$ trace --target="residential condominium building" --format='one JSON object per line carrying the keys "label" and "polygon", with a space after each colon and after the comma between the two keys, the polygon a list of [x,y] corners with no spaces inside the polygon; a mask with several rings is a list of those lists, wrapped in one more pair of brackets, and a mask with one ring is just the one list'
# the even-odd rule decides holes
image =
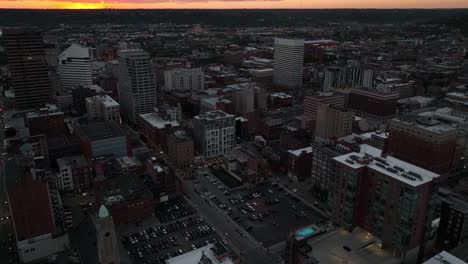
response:
{"label": "residential condominium building", "polygon": [[97,96],[90,97],[85,99],[85,105],[87,114],[89,120],[103,120],[112,121],[120,124],[120,116],[119,103],[118,103],[108,95],[95,95]]}
{"label": "residential condominium building", "polygon": [[236,132],[235,116],[219,110],[216,110],[199,115],[194,117],[194,140],[196,149],[207,158],[216,157],[227,153],[233,150],[236,141],[235,130]]}
{"label": "residential condominium building", "polygon": [[148,53],[142,50],[123,50],[118,52],[119,62],[119,101],[122,115],[131,123],[138,126],[139,119],[139,115],[152,112],[157,103],[155,77],[152,64]]}
{"label": "residential condominium building", "polygon": [[74,87],[80,85],[92,85],[92,70],[91,65],[89,48],[78,44],[73,44],[65,50],[59,55],[57,60],[58,66],[58,70],[60,77],[63,90],[70,90]]}
{"label": "residential condominium building", "polygon": [[273,83],[276,85],[287,88],[292,89],[302,88],[303,72],[304,50],[304,40],[300,39],[290,39],[274,38],[274,49],[275,47],[274,55],[273,78]]}
{"label": "residential condominium building", "polygon": [[23,29],[3,29],[3,41],[6,52],[13,91],[16,107],[20,109],[27,109],[36,108],[48,102],[52,95],[52,87],[49,78],[43,41],[41,32]]}
{"label": "residential condominium building", "polygon": [[407,120],[393,119],[390,124],[387,152],[398,158],[437,173],[445,175],[449,173],[454,172],[462,166],[463,147],[457,144],[457,130],[451,126],[436,120],[422,117],[414,120]]}
{"label": "residential condominium building", "polygon": [[368,145],[362,144],[359,152],[352,152],[334,158],[335,166],[329,198],[329,205],[333,221],[351,230],[355,227],[363,228],[373,235],[379,238],[382,247],[392,250],[394,255],[401,255],[418,246],[426,240],[430,228],[426,228],[431,224],[433,215],[432,205],[435,201],[435,182],[439,175],[391,156],[382,156],[381,150]]}
{"label": "residential condominium building", "polygon": [[204,90],[204,74],[202,68],[174,68],[176,69],[171,69],[164,71],[165,90],[170,91],[176,90],[177,91]]}

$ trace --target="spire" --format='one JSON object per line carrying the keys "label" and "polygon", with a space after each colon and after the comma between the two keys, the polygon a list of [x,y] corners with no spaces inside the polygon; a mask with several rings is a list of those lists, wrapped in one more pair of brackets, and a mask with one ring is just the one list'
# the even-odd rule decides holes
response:
{"label": "spire", "polygon": [[107,208],[103,205],[102,204],[99,210],[98,217],[99,218],[105,218],[109,216],[109,213]]}

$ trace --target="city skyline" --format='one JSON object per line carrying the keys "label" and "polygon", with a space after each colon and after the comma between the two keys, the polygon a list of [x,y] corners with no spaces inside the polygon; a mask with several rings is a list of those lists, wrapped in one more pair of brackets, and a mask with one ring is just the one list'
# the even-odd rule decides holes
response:
{"label": "city skyline", "polygon": [[102,9],[106,8],[119,9],[266,9],[340,9],[367,8],[371,9],[428,8],[468,8],[468,2],[463,0],[456,0],[438,1],[432,0],[428,1],[418,0],[410,0],[403,2],[398,2],[386,0],[378,0],[374,1],[368,0],[362,1],[350,0],[338,1],[336,0],[324,2],[315,0],[152,0],[148,1],[142,0],[111,0],[107,1],[91,0],[68,1],[56,0],[48,0],[44,1],[36,0],[22,0],[18,1],[4,0],[0,0],[0,8],[5,9]]}

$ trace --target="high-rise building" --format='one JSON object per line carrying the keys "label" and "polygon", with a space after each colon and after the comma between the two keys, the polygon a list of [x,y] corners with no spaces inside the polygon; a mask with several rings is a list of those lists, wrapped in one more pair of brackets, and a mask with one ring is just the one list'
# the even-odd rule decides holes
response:
{"label": "high-rise building", "polygon": [[199,152],[208,158],[219,156],[227,153],[233,150],[236,141],[235,132],[236,131],[235,116],[231,115],[219,110],[208,112],[194,117],[194,137],[195,145]]}
{"label": "high-rise building", "polygon": [[340,95],[334,95],[331,93],[322,93],[322,94],[311,96],[307,96],[304,100],[304,114],[309,117],[313,120],[317,120],[317,115],[318,109],[321,104],[327,104],[331,106],[344,107],[345,105],[345,97]]}
{"label": "high-rise building", "polygon": [[101,263],[115,264],[120,263],[119,247],[115,230],[114,223],[112,217],[107,209],[104,205],[101,205],[99,211],[95,220],[96,233],[97,237],[97,248],[98,262]]}
{"label": "high-rise building", "polygon": [[324,92],[330,91],[333,88],[347,88],[362,87],[369,88],[373,87],[375,76],[375,71],[371,69],[364,69],[359,66],[344,66],[342,67],[328,67],[324,72],[324,79],[323,86]]}
{"label": "high-rise building", "polygon": [[433,119],[423,118],[419,118],[415,120],[406,121],[397,119],[393,119],[390,124],[390,129],[387,152],[400,159],[407,161],[431,171],[441,174],[445,174],[456,171],[461,164],[461,160],[463,153],[463,148],[457,144],[457,129]]}
{"label": "high-rise building", "polygon": [[327,141],[349,135],[352,133],[353,112],[352,112],[345,108],[339,107],[333,105],[321,104],[318,109],[317,115],[315,135],[315,140],[322,141]]}
{"label": "high-rise building", "polygon": [[120,123],[120,118],[119,103],[118,103],[108,95],[95,95],[97,96],[86,98],[85,101],[86,110],[88,117],[88,119],[93,120],[104,120],[116,122],[116,123]]}
{"label": "high-rise building", "polygon": [[382,156],[382,151],[369,145],[363,144],[359,152],[352,152],[334,158],[335,166],[328,203],[333,221],[350,230],[359,226],[380,239],[382,248],[391,249],[395,255],[400,255],[418,246],[427,239],[428,229],[433,219],[434,209],[431,205],[435,202],[435,181],[441,176],[434,173],[391,156]]}
{"label": "high-rise building", "polygon": [[274,62],[273,83],[279,86],[291,89],[296,89],[302,87],[303,72],[304,50],[304,40],[300,39],[290,39],[274,38],[274,45],[275,49],[274,54]]}
{"label": "high-rise building", "polygon": [[170,91],[176,90],[177,91],[204,90],[204,74],[202,68],[174,68],[176,69],[171,69],[164,71],[165,90]]}
{"label": "high-rise building", "polygon": [[152,112],[156,104],[156,89],[155,78],[149,54],[141,50],[124,50],[118,52],[119,60],[119,102],[123,116],[132,124],[137,125],[139,121],[139,115]]}
{"label": "high-rise building", "polygon": [[49,79],[44,48],[43,40],[40,32],[23,29],[7,29],[3,31],[3,41],[6,51],[8,61],[8,65],[11,77],[11,82],[14,93],[16,106],[21,109],[26,109],[35,108],[42,105],[50,100],[52,93],[51,83]]}
{"label": "high-rise building", "polygon": [[92,85],[92,71],[90,57],[89,48],[78,44],[73,44],[62,52],[58,57],[58,68],[63,90],[70,90],[74,87],[78,85]]}

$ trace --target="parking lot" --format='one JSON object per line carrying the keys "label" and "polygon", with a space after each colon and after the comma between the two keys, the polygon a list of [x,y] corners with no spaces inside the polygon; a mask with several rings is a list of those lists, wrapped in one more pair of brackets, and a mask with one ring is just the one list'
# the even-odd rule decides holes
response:
{"label": "parking lot", "polygon": [[155,211],[155,215],[159,220],[159,221],[163,223],[176,220],[180,218],[189,216],[194,214],[195,210],[187,203],[183,197],[178,197],[165,202],[158,205]]}
{"label": "parking lot", "polygon": [[250,234],[265,247],[270,247],[285,240],[290,232],[296,228],[312,224],[325,224],[327,219],[318,212],[304,203],[298,198],[292,195],[276,183],[266,182],[258,184],[254,186],[238,188],[231,190],[217,179],[212,180],[212,175],[208,174],[203,174],[197,178],[198,182],[193,185],[196,193],[204,198],[206,202],[213,206],[217,206],[224,210],[231,218],[234,221]]}
{"label": "parking lot", "polygon": [[226,243],[217,234],[215,229],[208,225],[204,219],[196,214],[196,211],[181,197],[161,204],[157,209],[156,213],[162,224],[152,226],[143,229],[137,232],[131,232],[122,236],[121,241],[125,249],[134,263],[149,264],[163,264],[168,259],[185,253],[208,244],[217,242]]}

